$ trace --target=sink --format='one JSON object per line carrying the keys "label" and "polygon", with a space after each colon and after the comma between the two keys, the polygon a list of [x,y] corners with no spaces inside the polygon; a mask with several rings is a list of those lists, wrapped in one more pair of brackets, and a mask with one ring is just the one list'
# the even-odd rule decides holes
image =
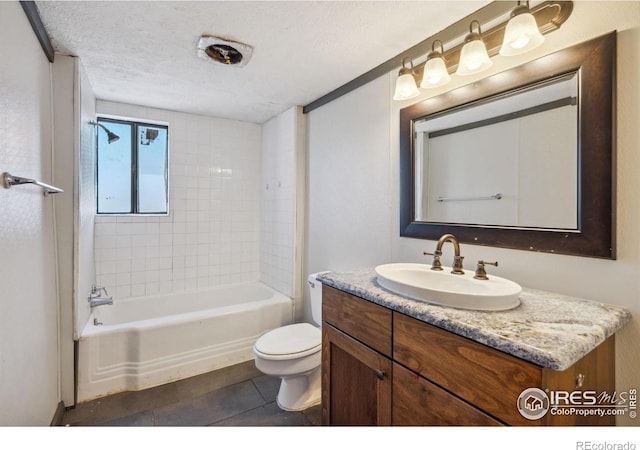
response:
{"label": "sink", "polygon": [[393,263],[377,266],[375,270],[378,282],[381,286],[392,292],[423,302],[464,309],[482,311],[500,311],[515,308],[520,304],[519,295],[522,289],[520,285],[512,281],[489,274],[489,280],[474,280],[474,271],[467,271],[462,275],[451,274],[451,267],[444,267],[442,271],[432,271],[430,265],[410,263]]}

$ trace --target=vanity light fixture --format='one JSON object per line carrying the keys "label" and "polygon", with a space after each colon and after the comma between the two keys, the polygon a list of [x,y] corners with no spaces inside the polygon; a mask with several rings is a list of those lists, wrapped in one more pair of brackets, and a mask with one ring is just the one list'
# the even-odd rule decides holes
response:
{"label": "vanity light fixture", "polygon": [[[413,98],[419,95],[419,91],[416,84],[414,68],[413,67],[413,61],[408,57],[404,57],[402,63],[402,68],[400,69],[398,78],[396,81],[395,93],[393,99],[396,100],[405,100]],[[408,60],[410,67],[405,66]]]}
{"label": "vanity light fixture", "polygon": [[[481,36],[481,29],[480,24],[477,20],[473,20],[470,24],[470,32],[466,37],[461,51],[460,60],[456,73],[459,75],[470,75],[478,73],[487,69],[493,64],[489,56],[484,42]],[[473,31],[473,24],[477,24],[477,32]]]}
{"label": "vanity light fixture", "polygon": [[531,13],[529,9],[529,2],[527,1],[523,5],[518,0],[518,4],[511,13],[511,17],[506,27],[504,37],[503,43],[499,52],[502,56],[511,56],[521,54],[529,51],[537,47],[543,43],[544,39],[540,31],[535,18]]}
{"label": "vanity light fixture", "polygon": [[[433,88],[444,85],[449,82],[451,78],[448,71],[443,55],[444,51],[443,43],[439,40],[435,40],[432,45],[432,51],[428,54],[424,69],[422,80],[420,86],[422,88]],[[438,52],[435,48],[438,43],[441,49]]]}
{"label": "vanity light fixture", "polygon": [[[421,89],[445,85],[451,78],[452,73],[464,76],[481,72],[492,65],[491,58],[496,55],[507,56],[522,54],[539,46],[544,40],[543,35],[557,30],[569,17],[573,8],[573,1],[552,1],[539,2],[530,8],[528,1],[517,1],[515,6],[502,6],[513,2],[494,1],[485,8],[498,9],[490,14],[482,9],[474,14],[467,34],[464,26],[467,21],[463,19],[407,50],[404,59],[396,85],[394,100],[405,100],[416,96],[420,93],[413,86],[416,81]],[[426,60],[414,66],[413,61],[427,54]],[[489,29],[482,33],[480,23],[489,24]],[[407,61],[411,62],[411,68],[405,67]],[[385,63],[390,65],[400,57]],[[363,80],[369,78],[362,75]]]}

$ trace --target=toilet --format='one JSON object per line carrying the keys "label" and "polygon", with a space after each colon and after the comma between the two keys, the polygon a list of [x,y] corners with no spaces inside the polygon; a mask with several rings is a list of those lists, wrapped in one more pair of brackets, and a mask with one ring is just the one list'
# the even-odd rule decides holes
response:
{"label": "toilet", "polygon": [[321,317],[322,285],[316,278],[319,273],[309,275],[308,280],[312,316],[315,326],[308,323],[300,323],[284,326],[268,332],[260,337],[256,342],[253,349],[256,367],[264,374],[282,378],[277,398],[277,403],[280,408],[287,411],[300,411],[320,403],[321,393]]}

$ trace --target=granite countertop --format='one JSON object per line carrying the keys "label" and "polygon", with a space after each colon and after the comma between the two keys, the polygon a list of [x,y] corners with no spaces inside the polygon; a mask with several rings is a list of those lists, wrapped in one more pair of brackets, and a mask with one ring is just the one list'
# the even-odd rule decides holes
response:
{"label": "granite countertop", "polygon": [[631,318],[630,312],[621,307],[544,291],[524,288],[520,296],[521,305],[508,311],[490,312],[465,310],[425,303],[396,294],[383,288],[377,283],[374,268],[349,272],[328,272],[318,275],[317,279],[324,285],[333,287],[467,338],[546,368],[565,370],[594,349],[626,324]]}

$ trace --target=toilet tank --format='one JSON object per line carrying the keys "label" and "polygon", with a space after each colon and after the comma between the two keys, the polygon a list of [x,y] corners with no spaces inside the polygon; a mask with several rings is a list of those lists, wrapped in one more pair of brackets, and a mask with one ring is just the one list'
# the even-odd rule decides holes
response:
{"label": "toilet tank", "polygon": [[308,284],[310,291],[310,298],[311,312],[312,318],[315,324],[319,326],[321,324],[322,316],[322,283],[318,281],[316,277],[321,274],[327,272],[317,272],[319,273],[310,274],[308,277]]}

